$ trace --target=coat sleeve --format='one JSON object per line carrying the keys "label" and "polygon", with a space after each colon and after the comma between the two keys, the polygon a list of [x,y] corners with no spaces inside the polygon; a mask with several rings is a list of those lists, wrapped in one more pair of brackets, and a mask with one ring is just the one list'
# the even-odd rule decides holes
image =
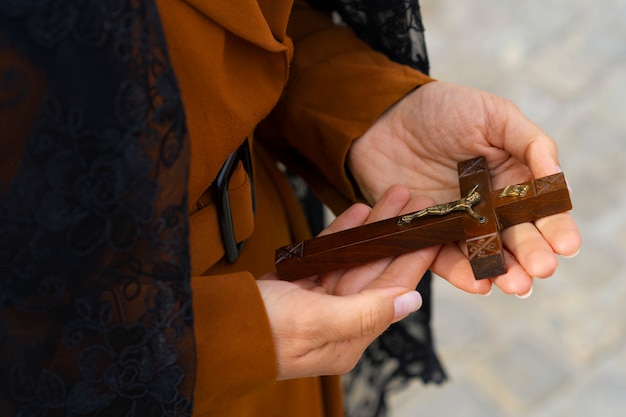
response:
{"label": "coat sleeve", "polygon": [[196,325],[197,374],[194,395],[196,399],[194,415],[210,415],[212,409],[231,402],[256,389],[267,386],[276,381],[277,373],[276,357],[269,323],[263,302],[253,276],[247,272],[232,274],[192,278],[194,314]]}
{"label": "coat sleeve", "polygon": [[361,136],[384,111],[412,90],[432,80],[422,73],[392,61],[359,39],[350,28],[334,24],[330,15],[312,9],[302,0],[296,0],[289,22],[288,33],[294,43],[294,57],[291,65],[288,85],[278,105],[260,129],[261,136],[283,162],[307,180],[321,197],[337,212],[359,197],[344,167],[345,160],[352,141]]}

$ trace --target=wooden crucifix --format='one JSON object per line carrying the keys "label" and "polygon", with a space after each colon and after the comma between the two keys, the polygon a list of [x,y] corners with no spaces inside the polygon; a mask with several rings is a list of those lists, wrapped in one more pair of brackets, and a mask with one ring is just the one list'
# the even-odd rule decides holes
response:
{"label": "wooden crucifix", "polygon": [[466,240],[469,259],[476,279],[495,277],[506,272],[500,231],[516,224],[534,221],[540,218],[567,211],[572,207],[566,182],[562,173],[556,174],[492,191],[490,175],[484,157],[479,157],[458,164],[459,183],[462,198],[453,202],[437,205],[409,214],[395,217],[285,246],[276,250],[275,266],[280,277],[286,280],[292,280],[356,266],[382,258],[399,255],[438,244]]}

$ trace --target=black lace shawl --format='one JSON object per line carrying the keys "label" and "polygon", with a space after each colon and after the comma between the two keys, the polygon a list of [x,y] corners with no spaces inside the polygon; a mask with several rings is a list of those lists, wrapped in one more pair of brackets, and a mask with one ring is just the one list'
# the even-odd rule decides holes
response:
{"label": "black lace shawl", "polygon": [[426,74],[429,74],[429,65],[424,36],[424,32],[418,0],[307,0],[311,6],[320,10],[338,13],[344,22],[354,30],[356,34],[375,49],[386,54],[390,59],[418,70]]}
{"label": "black lace shawl", "polygon": [[186,192],[188,153],[183,109],[153,1],[99,0],[65,1],[49,0],[1,0],[0,5],[0,110],[1,123],[0,256],[0,416],[191,416],[191,401],[195,376],[189,258],[187,245]]}
{"label": "black lace shawl", "polygon": [[[191,416],[195,367],[185,187],[188,173],[188,145],[183,107],[153,0],[0,0],[0,416]],[[418,319],[390,329],[367,353],[354,374],[371,381],[370,392],[384,392],[387,387],[414,376],[437,381],[444,377],[431,348],[428,301]],[[417,1],[339,1],[332,7],[369,42],[395,59],[426,71],[427,67]],[[370,410],[384,412],[384,397],[377,395]],[[384,362],[389,372],[368,372]],[[368,402],[356,401],[355,410]],[[426,286],[422,291],[429,300]]]}

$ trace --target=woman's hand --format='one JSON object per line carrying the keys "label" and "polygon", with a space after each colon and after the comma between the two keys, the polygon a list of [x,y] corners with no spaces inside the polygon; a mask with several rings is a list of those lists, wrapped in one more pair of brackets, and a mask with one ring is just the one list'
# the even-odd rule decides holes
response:
{"label": "woman's hand", "polygon": [[[276,273],[267,274],[257,281],[268,315],[274,338],[278,364],[278,378],[282,379],[346,373],[354,366],[369,344],[385,330],[388,326],[420,308],[422,299],[415,289],[420,279],[437,254],[438,246],[393,258],[380,260],[362,266],[290,282],[279,280]],[[355,205],[342,214],[322,233],[327,234],[421,209],[433,203],[430,199],[412,198],[409,189],[396,186],[390,188],[373,208],[360,204]]]}
{"label": "woman's hand", "polygon": [[[354,142],[348,156],[348,165],[360,189],[370,202],[378,201],[388,187],[394,184],[403,184],[418,194],[431,196],[438,204],[459,199],[457,171],[457,162],[483,155],[489,164],[494,189],[560,172],[555,142],[530,121],[508,100],[481,91],[441,82],[432,82],[417,89],[390,109],[360,138]],[[565,213],[509,228],[503,232],[508,273],[491,280],[475,280],[463,244],[447,244],[441,250],[431,269],[461,289],[475,293],[487,293],[490,289],[492,281],[505,292],[521,295],[530,293],[533,277],[550,277],[558,265],[557,255],[573,256],[579,249],[581,242],[577,227],[570,215]]]}

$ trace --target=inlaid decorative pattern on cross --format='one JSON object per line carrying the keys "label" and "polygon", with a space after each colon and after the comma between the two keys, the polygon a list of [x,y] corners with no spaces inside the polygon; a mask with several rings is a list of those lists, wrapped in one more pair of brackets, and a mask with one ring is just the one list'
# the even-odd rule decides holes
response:
{"label": "inlaid decorative pattern on cross", "polygon": [[278,252],[275,262],[278,263],[285,261],[285,260],[293,257],[300,258],[304,256],[304,250],[305,242],[301,241],[301,242],[296,243],[282,247],[280,252]]}
{"label": "inlaid decorative pattern on cross", "polygon": [[467,242],[469,259],[479,258],[493,255],[497,255],[502,249],[500,238],[498,232],[493,234],[484,236],[474,239],[468,239]]}
{"label": "inlaid decorative pattern on cross", "polygon": [[467,243],[469,259],[476,279],[495,277],[506,272],[500,231],[519,223],[535,221],[540,218],[571,210],[572,206],[564,176],[560,173],[519,184],[508,186],[500,190],[492,191],[490,177],[485,159],[480,157],[458,163],[459,184],[462,197],[458,200],[434,206],[412,213],[300,242],[277,249],[275,261],[276,268],[282,279],[292,280],[356,266],[379,259],[403,254],[422,248],[448,242],[463,241]]}

